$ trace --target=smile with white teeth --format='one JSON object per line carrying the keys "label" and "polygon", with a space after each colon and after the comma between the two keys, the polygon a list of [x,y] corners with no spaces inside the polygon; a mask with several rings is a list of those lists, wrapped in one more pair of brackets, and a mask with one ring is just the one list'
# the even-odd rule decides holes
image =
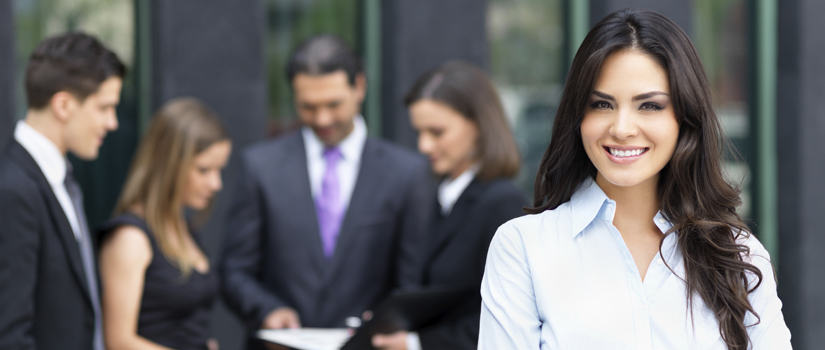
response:
{"label": "smile with white teeth", "polygon": [[632,157],[637,156],[645,152],[646,148],[631,149],[627,150],[622,150],[614,148],[606,147],[611,154],[615,157]]}

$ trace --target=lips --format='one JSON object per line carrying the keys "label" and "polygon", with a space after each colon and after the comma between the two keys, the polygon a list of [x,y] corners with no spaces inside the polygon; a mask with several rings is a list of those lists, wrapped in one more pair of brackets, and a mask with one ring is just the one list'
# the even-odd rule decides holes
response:
{"label": "lips", "polygon": [[649,147],[618,147],[602,146],[608,156],[613,162],[620,163],[628,163],[636,160],[640,158],[649,150]]}

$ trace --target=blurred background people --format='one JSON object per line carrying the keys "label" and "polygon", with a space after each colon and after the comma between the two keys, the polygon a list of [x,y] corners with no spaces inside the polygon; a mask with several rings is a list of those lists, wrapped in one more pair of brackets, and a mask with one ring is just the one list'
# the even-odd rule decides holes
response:
{"label": "blurred background people", "polygon": [[0,349],[103,349],[97,266],[83,206],[82,193],[66,157],[68,152],[83,160],[95,160],[106,133],[116,129],[118,125],[115,109],[119,102],[125,67],[118,57],[93,37],[82,33],[68,33],[44,39],[32,52],[25,73],[25,92],[28,109],[24,120],[17,122],[12,139],[0,157],[0,281]]}
{"label": "blurred background people", "polygon": [[414,128],[418,131],[418,150],[429,158],[433,173],[440,179],[437,195],[431,201],[435,219],[427,243],[424,265],[423,286],[466,291],[466,296],[460,302],[443,311],[436,321],[412,333],[403,332],[373,336],[373,346],[384,349],[475,349],[477,343],[480,305],[481,301],[479,291],[488,245],[497,227],[510,219],[522,214],[527,201],[510,179],[516,175],[519,169],[520,157],[497,92],[485,73],[476,67],[467,63],[455,61],[446,63],[420,77],[408,93],[405,99]]}
{"label": "blurred background people", "polygon": [[420,255],[430,211],[430,179],[425,161],[419,155],[386,142],[369,137],[360,111],[367,84],[360,60],[341,39],[327,34],[308,39],[295,50],[286,68],[294,96],[294,106],[304,127],[299,130],[249,148],[241,156],[241,174],[234,201],[229,212],[221,267],[222,287],[228,304],[245,322],[250,332],[263,328],[312,327],[344,327],[347,317],[356,317],[396,287],[417,284],[420,280]]}
{"label": "blurred background people", "polygon": [[588,33],[574,58],[554,124],[552,136],[536,179],[534,203],[529,215],[510,221],[499,229],[492,241],[483,282],[479,349],[791,349],[790,333],[785,324],[769,255],[735,210],[741,200],[739,191],[723,179],[721,160],[724,149],[721,126],[712,107],[708,83],[701,62],[688,36],[675,23],[655,11],[626,9],[609,14]]}
{"label": "blurred background people", "polygon": [[100,258],[105,339],[108,349],[215,349],[214,340],[208,347],[210,317],[212,306],[218,294],[218,278],[201,244],[196,228],[188,219],[187,208],[202,212],[209,207],[211,198],[222,186],[221,173],[231,152],[231,143],[216,115],[198,100],[191,98],[178,98],[166,102],[155,115],[145,136],[140,143],[115,211],[116,216],[103,226]]}

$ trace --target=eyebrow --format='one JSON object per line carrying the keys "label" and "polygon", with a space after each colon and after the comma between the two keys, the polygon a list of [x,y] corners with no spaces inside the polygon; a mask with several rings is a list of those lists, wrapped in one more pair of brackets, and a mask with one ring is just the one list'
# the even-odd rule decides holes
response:
{"label": "eyebrow", "polygon": [[[644,100],[650,98],[654,96],[661,95],[670,96],[666,93],[661,91],[652,91],[646,93],[640,94],[632,97],[632,101]],[[592,94],[605,99],[613,101],[616,101],[614,97],[608,94],[601,92],[597,90],[592,90]]]}

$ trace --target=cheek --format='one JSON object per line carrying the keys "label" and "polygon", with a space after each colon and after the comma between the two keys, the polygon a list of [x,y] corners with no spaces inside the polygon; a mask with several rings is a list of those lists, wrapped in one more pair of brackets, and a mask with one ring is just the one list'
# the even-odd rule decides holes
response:
{"label": "cheek", "polygon": [[470,133],[466,133],[465,137],[458,137],[456,141],[456,154],[457,158],[463,159],[472,158],[476,153],[477,135]]}
{"label": "cheek", "polygon": [[309,112],[305,110],[299,109],[297,111],[298,117],[301,123],[305,125],[311,125],[314,119],[312,113]]}
{"label": "cheek", "polygon": [[583,119],[580,128],[581,137],[585,147],[595,142],[598,138],[600,134],[599,127],[594,118],[586,116]]}
{"label": "cheek", "polygon": [[354,103],[350,100],[346,100],[341,102],[342,103],[334,108],[331,112],[336,116],[339,123],[346,123],[356,112]]}
{"label": "cheek", "polygon": [[580,134],[582,141],[583,146],[589,157],[594,156],[591,154],[594,150],[594,148],[598,148],[598,141],[602,134],[599,125],[591,118],[586,117],[582,122],[580,129]]}
{"label": "cheek", "polygon": [[187,177],[187,183],[185,187],[186,191],[185,195],[190,196],[195,193],[197,193],[201,183],[201,176],[194,171]]}
{"label": "cheek", "polygon": [[657,136],[656,142],[661,145],[662,145],[672,154],[678,141],[679,133],[679,126],[674,117],[662,121],[663,122],[654,129],[660,131],[652,134]]}

